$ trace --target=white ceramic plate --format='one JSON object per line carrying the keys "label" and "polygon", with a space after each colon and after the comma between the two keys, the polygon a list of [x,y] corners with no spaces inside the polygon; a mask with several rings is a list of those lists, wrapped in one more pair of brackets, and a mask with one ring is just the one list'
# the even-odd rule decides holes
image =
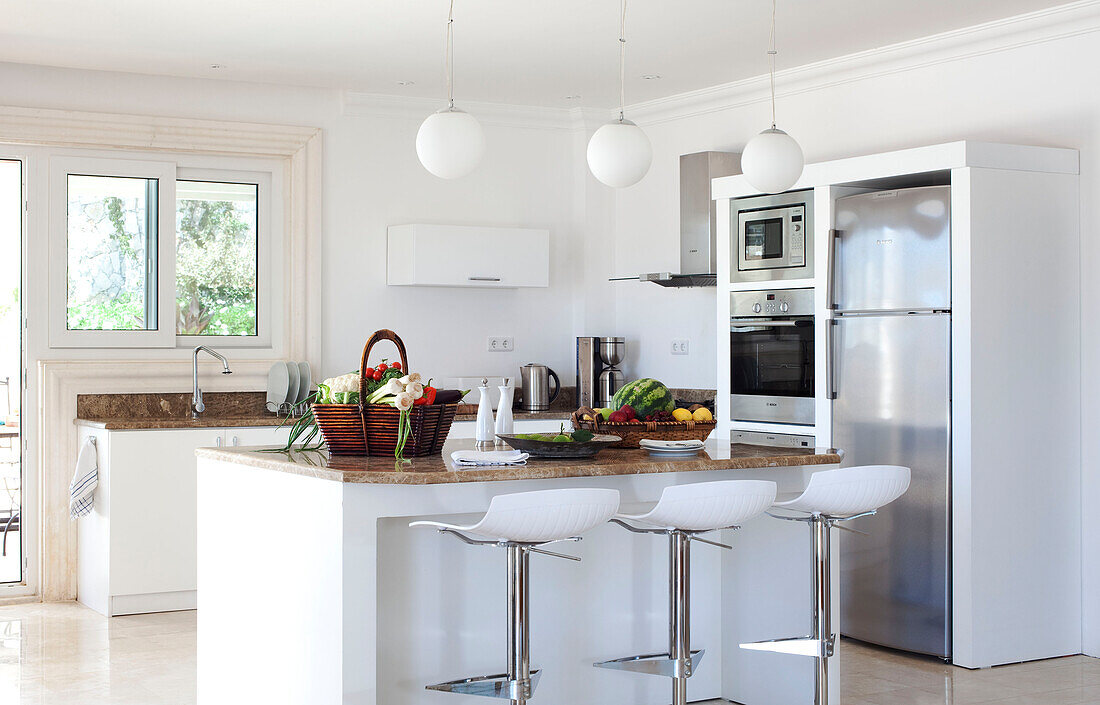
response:
{"label": "white ceramic plate", "polygon": [[284,401],[292,404],[296,403],[298,395],[300,383],[300,372],[297,362],[283,362],[287,370],[289,379],[288,390]]}
{"label": "white ceramic plate", "polygon": [[268,375],[266,408],[272,412],[278,412],[278,406],[286,400],[290,382],[288,369],[285,363],[281,362],[276,362],[271,367]]}
{"label": "white ceramic plate", "polygon": [[641,439],[639,442],[640,447],[650,450],[665,451],[678,451],[697,450],[703,448],[705,444],[703,441],[695,440],[685,440],[671,441],[648,439]]}
{"label": "white ceramic plate", "polygon": [[297,403],[303,403],[311,392],[312,386],[312,380],[311,367],[308,362],[303,361],[297,363],[299,370],[299,387],[297,397]]}

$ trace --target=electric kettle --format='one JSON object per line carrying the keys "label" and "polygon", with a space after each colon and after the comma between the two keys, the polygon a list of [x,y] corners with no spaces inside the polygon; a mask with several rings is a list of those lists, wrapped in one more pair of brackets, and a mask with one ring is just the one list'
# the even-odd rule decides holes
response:
{"label": "electric kettle", "polygon": [[[521,409],[525,411],[547,411],[560,392],[560,381],[555,372],[545,365],[530,363],[521,367],[519,376],[522,395]],[[550,378],[554,380],[554,390],[550,391]]]}

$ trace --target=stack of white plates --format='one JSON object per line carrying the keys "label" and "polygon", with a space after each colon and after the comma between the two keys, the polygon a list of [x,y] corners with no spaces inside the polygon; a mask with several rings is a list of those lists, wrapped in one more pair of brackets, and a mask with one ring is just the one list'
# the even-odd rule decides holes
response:
{"label": "stack of white plates", "polygon": [[266,405],[269,411],[278,412],[281,405],[288,404],[301,404],[311,393],[313,384],[311,367],[308,362],[278,361],[271,366],[268,377]]}
{"label": "stack of white plates", "polygon": [[648,451],[651,456],[660,457],[688,457],[696,455],[705,445],[704,441],[694,440],[670,441],[647,439],[640,439],[639,444],[640,448]]}

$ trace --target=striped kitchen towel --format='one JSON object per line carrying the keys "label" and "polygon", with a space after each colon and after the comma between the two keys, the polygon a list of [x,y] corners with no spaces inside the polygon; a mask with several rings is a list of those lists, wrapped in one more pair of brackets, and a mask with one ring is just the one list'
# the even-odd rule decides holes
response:
{"label": "striped kitchen towel", "polygon": [[97,450],[95,439],[88,437],[82,446],[79,454],[73,479],[70,483],[70,516],[72,520],[90,513],[94,506],[94,492],[98,484]]}

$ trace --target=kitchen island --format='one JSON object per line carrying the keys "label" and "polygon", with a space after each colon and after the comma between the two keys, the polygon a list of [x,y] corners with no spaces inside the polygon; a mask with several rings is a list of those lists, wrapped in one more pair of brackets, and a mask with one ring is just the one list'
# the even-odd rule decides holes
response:
{"label": "kitchen island", "polygon": [[[607,487],[619,489],[625,511],[656,500],[665,486],[725,479],[769,479],[778,483],[780,493],[800,492],[812,472],[839,464],[837,452],[709,443],[699,457],[675,460],[653,458],[641,450],[608,449],[588,460],[531,460],[523,467],[457,468],[450,460],[451,451],[473,448],[473,441],[450,441],[442,454],[398,465],[392,458],[331,457],[320,451],[268,452],[254,448],[198,449],[199,548],[198,704],[242,702],[381,705],[472,702],[471,698],[423,690],[427,683],[502,671],[506,648],[504,552],[492,547],[472,547],[430,530],[407,527],[417,518],[475,519],[497,494],[563,487]],[[593,661],[667,648],[667,541],[606,525],[563,550],[584,559],[579,563],[538,556],[532,563],[532,660],[544,674],[532,701],[578,705],[655,705],[668,702],[669,682],[664,678],[591,668]],[[692,647],[707,653],[688,685],[691,700],[723,697],[750,705],[813,703],[813,662],[810,658],[739,650],[737,643],[807,633],[810,619],[809,532],[805,525],[762,518],[713,538],[733,544],[733,552],[700,544],[693,552]]]}

